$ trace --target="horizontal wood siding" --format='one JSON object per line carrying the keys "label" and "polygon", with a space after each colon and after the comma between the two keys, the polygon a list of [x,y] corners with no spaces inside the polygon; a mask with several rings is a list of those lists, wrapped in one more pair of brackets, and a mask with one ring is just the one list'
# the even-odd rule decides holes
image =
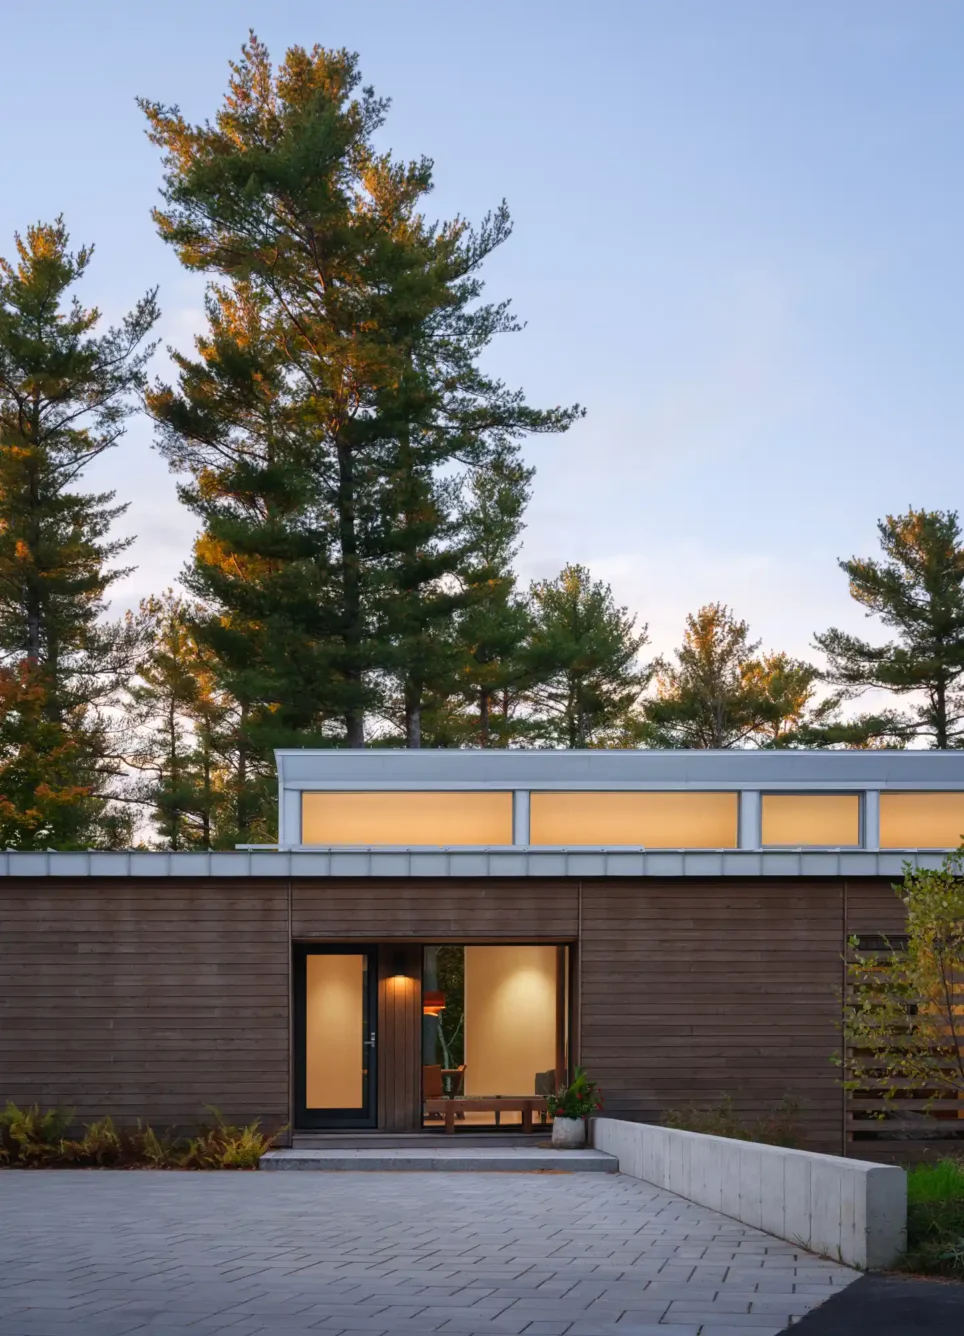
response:
{"label": "horizontal wood siding", "polygon": [[846,884],[846,904],[847,936],[867,934],[887,935],[904,933],[906,917],[904,906],[891,882],[870,880],[864,881],[848,880]]}
{"label": "horizontal wood siding", "polygon": [[657,1121],[664,1110],[694,1102],[713,1104],[728,1094],[741,1117],[764,1116],[786,1093],[800,1100],[809,1148],[839,1152],[842,1140],[842,1094],[831,1055],[839,1045],[839,991],[842,983],[843,891],[841,882],[694,880],[595,882],[583,883],[581,963],[581,1061],[604,1088],[607,1114]]}
{"label": "horizontal wood siding", "polygon": [[75,1107],[81,1122],[109,1113],[121,1122],[142,1118],[157,1126],[190,1126],[206,1118],[205,1105],[216,1105],[230,1121],[259,1118],[271,1129],[289,1120],[289,947],[287,885],[284,881],[218,881],[206,878],[195,883],[178,880],[3,881],[0,890],[0,1100]]}
{"label": "horizontal wood siding", "polygon": [[578,930],[578,883],[571,879],[557,881],[526,879],[511,881],[434,879],[383,881],[364,879],[293,882],[293,934],[299,940],[358,940],[374,942],[401,938],[424,942],[518,941],[526,942],[575,940]]}

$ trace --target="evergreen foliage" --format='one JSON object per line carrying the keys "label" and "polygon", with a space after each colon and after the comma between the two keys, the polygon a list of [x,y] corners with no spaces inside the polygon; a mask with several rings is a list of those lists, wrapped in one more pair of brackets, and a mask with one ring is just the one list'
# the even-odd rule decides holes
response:
{"label": "evergreen foliage", "polygon": [[106,622],[106,591],[125,571],[111,563],[131,541],[111,537],[111,527],[126,507],[114,504],[114,493],[91,494],[74,490],[88,465],[120,440],[153,347],[144,343],[158,315],[154,292],[148,292],[119,326],[97,335],[100,313],[67,296],[89,267],[92,247],[71,252],[64,222],[50,224],[38,223],[16,238],[17,261],[0,260],[0,652],[4,675],[0,692],[0,788],[5,839],[19,847],[68,847],[101,842],[107,780],[116,771],[120,744],[108,710],[130,669],[136,644],[130,623]]}
{"label": "evergreen foliage", "polygon": [[655,665],[655,695],[644,701],[643,743],[654,747],[719,748],[750,746],[777,748],[844,745],[865,746],[895,741],[893,717],[883,714],[843,722],[840,717],[841,696],[817,697],[818,669],[781,651],[759,655],[759,641],[751,642],[748,623],[737,618],[726,605],[714,602],[687,616],[683,642],[673,662],[661,657]]}
{"label": "evergreen foliage", "polygon": [[609,585],[593,580],[585,566],[567,565],[556,579],[537,582],[531,586],[532,631],[525,651],[528,681],[527,699],[532,711],[531,735],[539,745],[578,748],[626,745],[638,723],[634,711],[650,673],[638,663],[639,652],[648,640],[646,627],[636,630],[635,618],[615,603]]}
{"label": "evergreen foliage", "polygon": [[580,409],[537,410],[479,368],[478,358],[495,336],[518,329],[507,303],[482,303],[479,268],[512,230],[504,204],[474,230],[463,220],[429,225],[419,211],[432,183],[428,159],[404,164],[374,150],[372,136],[384,121],[388,104],[360,85],[356,56],[293,46],[276,72],[263,45],[253,35],[232,71],[227,97],[213,124],[189,125],[177,109],[142,101],[152,140],[165,152],[164,208],[154,213],[159,229],[186,266],[219,277],[209,302],[210,335],[198,342],[199,360],[179,359],[180,385],[157,387],[149,399],[171,465],[192,477],[182,494],[205,522],[188,585],[219,614],[218,653],[233,692],[250,700],[253,717],[269,703],[271,726],[257,742],[261,756],[287,726],[301,738],[364,744],[366,713],[382,708],[387,686],[401,694],[407,745],[419,746],[425,696],[445,694],[444,676],[452,669],[447,623],[470,599],[459,579],[468,550],[457,513],[458,475],[514,453],[522,433],[566,430]]}
{"label": "evergreen foliage", "polygon": [[923,700],[892,720],[894,730],[903,737],[924,737],[936,748],[959,746],[964,740],[964,551],[957,512],[910,510],[901,515],[889,516],[878,524],[883,560],[854,558],[838,563],[849,577],[851,596],[896,633],[896,639],[878,646],[836,628],[816,637],[816,644],[828,657],[827,679],[842,688],[850,698],[874,686],[902,695],[922,692]]}

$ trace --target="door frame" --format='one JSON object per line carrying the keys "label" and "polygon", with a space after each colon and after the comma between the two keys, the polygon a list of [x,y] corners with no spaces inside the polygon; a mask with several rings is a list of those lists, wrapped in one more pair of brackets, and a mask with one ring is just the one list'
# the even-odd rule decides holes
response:
{"label": "door frame", "polygon": [[[293,1123],[295,1131],[310,1130],[373,1129],[378,1125],[378,947],[367,943],[293,943],[293,1052],[294,1094]],[[367,956],[365,996],[368,1038],[363,1039],[363,1045],[368,1049],[366,1105],[361,1114],[354,1110],[331,1109],[310,1111],[306,1105],[306,1048],[307,958],[311,955],[363,955]]]}

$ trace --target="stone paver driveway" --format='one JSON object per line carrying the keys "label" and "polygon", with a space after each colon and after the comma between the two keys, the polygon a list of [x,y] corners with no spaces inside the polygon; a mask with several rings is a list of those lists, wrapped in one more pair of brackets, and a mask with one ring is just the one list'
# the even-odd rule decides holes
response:
{"label": "stone paver driveway", "polygon": [[462,1336],[774,1336],[857,1274],[634,1179],[613,1175],[386,1173],[208,1174],[90,1171],[0,1172],[0,1331],[5,1336],[192,1336],[302,1333],[441,1333]]}

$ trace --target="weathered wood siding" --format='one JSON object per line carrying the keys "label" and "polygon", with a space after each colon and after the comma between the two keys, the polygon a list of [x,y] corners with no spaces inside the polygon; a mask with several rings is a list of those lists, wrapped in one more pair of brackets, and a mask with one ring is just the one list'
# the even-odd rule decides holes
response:
{"label": "weathered wood siding", "polygon": [[831,1055],[838,1046],[839,991],[842,983],[843,883],[822,881],[611,881],[583,883],[581,961],[581,1061],[605,1089],[607,1114],[657,1121],[664,1109],[696,1102],[712,1104],[729,1094],[742,1117],[762,1117],[786,1093],[800,1100],[810,1148],[840,1152],[844,1103]]}
{"label": "weathered wood siding", "polygon": [[156,1126],[191,1125],[205,1118],[205,1105],[214,1104],[231,1120],[262,1118],[269,1129],[289,1119],[289,946],[287,882],[277,881],[223,883],[208,878],[192,883],[180,880],[53,881],[36,879],[0,882],[0,1100],[73,1106],[81,1122],[109,1113],[119,1120],[146,1119]]}
{"label": "weathered wood siding", "polygon": [[506,941],[529,942],[575,940],[578,932],[578,883],[571,879],[558,881],[535,879],[506,880],[406,879],[379,881],[358,878],[338,881],[293,881],[292,924],[295,940],[358,940],[376,942],[400,938],[431,944],[437,942]]}
{"label": "weathered wood siding", "polygon": [[845,885],[847,936],[856,935],[887,935],[903,933],[905,929],[905,909],[891,882],[874,880],[856,881],[851,879]]}
{"label": "weathered wood siding", "polygon": [[[566,879],[294,880],[235,881],[125,878],[55,882],[36,878],[0,882],[0,1099],[74,1105],[84,1121],[104,1113],[177,1125],[194,1124],[212,1103],[233,1119],[262,1118],[268,1126],[289,1120],[290,940],[380,943],[379,1118],[385,1129],[412,1125],[418,1107],[421,1021],[418,988],[421,944],[436,942],[566,942],[574,944],[573,1051],[605,1088],[610,1114],[656,1119],[666,1107],[731,1095],[742,1116],[761,1117],[786,1093],[799,1097],[811,1146],[839,1151],[844,1127],[843,1098],[830,1057],[841,1041],[837,1027],[845,932],[899,932],[902,910],[888,883],[830,880]],[[391,984],[393,943],[408,942],[405,988]]]}

